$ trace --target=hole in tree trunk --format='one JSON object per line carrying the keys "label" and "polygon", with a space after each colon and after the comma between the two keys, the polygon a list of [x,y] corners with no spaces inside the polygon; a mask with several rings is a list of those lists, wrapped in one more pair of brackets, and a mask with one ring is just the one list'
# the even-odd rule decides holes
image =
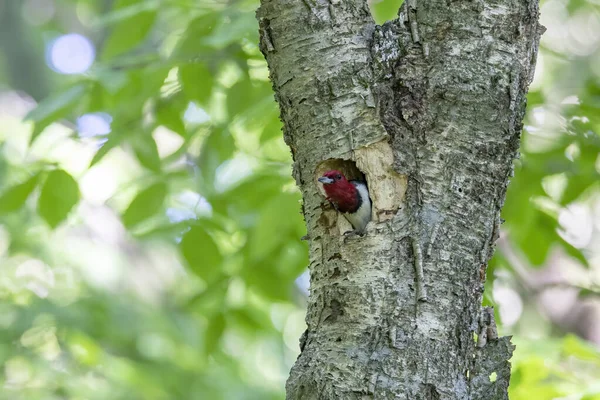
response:
{"label": "hole in tree trunk", "polygon": [[[357,211],[354,207],[360,207],[363,202],[353,204],[350,198],[347,202],[337,201],[329,198],[325,190],[324,184],[319,182],[319,178],[324,177],[325,173],[331,175],[332,180],[342,175],[349,181],[359,181],[363,182],[368,186],[365,174],[359,170],[354,161],[341,159],[330,159],[320,163],[316,168],[314,177],[316,186],[323,197],[333,202],[334,205],[328,202],[324,203],[322,207],[324,212],[319,219],[320,224],[328,229],[336,228],[340,234],[346,232],[352,231],[353,227],[347,219],[343,218],[336,218],[337,211],[344,213],[353,213]],[[369,204],[371,203],[371,199],[369,199]]]}
{"label": "hole in tree trunk", "polygon": [[[358,180],[366,182],[365,176],[357,167],[355,162],[350,160],[336,159],[330,159],[320,163],[317,167],[315,173],[315,181],[318,182],[317,179],[322,176],[326,172],[332,170],[336,170],[341,172],[349,180]],[[325,196],[325,193],[323,189],[322,185],[317,185],[321,193]]]}

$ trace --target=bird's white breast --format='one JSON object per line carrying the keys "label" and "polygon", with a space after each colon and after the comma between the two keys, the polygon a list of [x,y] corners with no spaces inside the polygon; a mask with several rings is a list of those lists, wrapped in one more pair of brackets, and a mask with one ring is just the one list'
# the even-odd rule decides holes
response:
{"label": "bird's white breast", "polygon": [[357,189],[361,198],[362,202],[360,206],[356,212],[352,213],[344,213],[345,218],[350,222],[355,229],[362,232],[370,220],[371,218],[371,203],[366,185],[364,183],[356,182],[352,182]]}

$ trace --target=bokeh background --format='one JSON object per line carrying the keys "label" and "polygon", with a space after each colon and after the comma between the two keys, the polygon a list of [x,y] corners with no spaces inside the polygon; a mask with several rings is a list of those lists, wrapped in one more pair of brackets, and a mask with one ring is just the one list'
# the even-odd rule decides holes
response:
{"label": "bokeh background", "polygon": [[[99,399],[283,399],[286,376],[298,353],[308,289],[307,254],[299,194],[291,177],[291,156],[283,141],[266,65],[257,45],[256,0],[0,0],[0,399],[20,400]],[[535,78],[530,91],[522,145],[502,217],[506,220],[488,275],[484,303],[495,305],[501,333],[514,335],[513,375],[509,394],[512,400],[600,399],[600,11],[599,0],[542,0],[541,21],[548,29],[542,39]],[[400,1],[384,0],[370,4],[378,23],[394,18]]]}

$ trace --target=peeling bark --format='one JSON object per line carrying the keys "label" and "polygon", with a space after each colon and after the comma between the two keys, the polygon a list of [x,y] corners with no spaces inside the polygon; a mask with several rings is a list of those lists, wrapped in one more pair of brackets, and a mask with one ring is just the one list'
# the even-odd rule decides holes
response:
{"label": "peeling bark", "polygon": [[[496,338],[493,314],[481,307],[485,270],[497,237],[499,215],[518,148],[527,89],[533,75],[539,39],[543,29],[538,23],[538,0],[406,1],[398,19],[378,27],[373,21],[365,0],[263,0],[257,15],[260,27],[261,49],[267,60],[284,127],[284,137],[294,156],[294,176],[303,196],[310,252],[311,291],[306,319],[308,328],[301,341],[301,352],[287,383],[287,399],[507,399],[512,349],[509,338]],[[373,202],[373,218],[364,236],[344,235],[350,225],[328,205],[316,180],[324,168],[335,165],[351,175],[365,175]]]}

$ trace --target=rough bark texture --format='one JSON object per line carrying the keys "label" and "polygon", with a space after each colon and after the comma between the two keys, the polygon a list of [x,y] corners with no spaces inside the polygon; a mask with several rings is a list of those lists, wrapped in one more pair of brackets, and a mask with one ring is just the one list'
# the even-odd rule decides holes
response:
{"label": "rough bark texture", "polygon": [[[377,27],[364,0],[263,0],[258,13],[262,51],[266,57],[284,125],[284,136],[294,155],[294,175],[301,190],[310,246],[311,291],[306,320],[309,328],[301,340],[302,351],[287,382],[288,399],[507,399],[512,347],[509,338],[496,338],[492,312],[481,307],[485,270],[498,234],[499,215],[518,148],[527,89],[532,78],[540,33],[537,0],[450,0],[406,1],[398,19]],[[365,175],[374,204],[373,217],[365,236],[343,235],[349,228],[345,220],[327,205],[317,182],[321,172],[334,166],[351,175]]]}

